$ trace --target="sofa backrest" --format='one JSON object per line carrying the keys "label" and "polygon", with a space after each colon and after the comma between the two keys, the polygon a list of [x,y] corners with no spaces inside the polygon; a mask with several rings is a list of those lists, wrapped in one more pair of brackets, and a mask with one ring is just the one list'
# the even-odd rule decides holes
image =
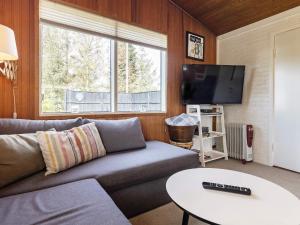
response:
{"label": "sofa backrest", "polygon": [[126,150],[130,150],[144,148],[146,147],[146,145],[142,130],[140,121],[138,117],[120,120],[103,120],[83,119],[79,117],[75,119],[57,120],[38,120],[16,119],[0,119],[0,135],[21,134],[34,133],[38,131],[45,131],[53,128],[58,131],[68,130],[74,127],[80,126],[84,124],[94,122],[99,132],[107,152],[108,153],[116,152]]}
{"label": "sofa backrest", "polygon": [[82,118],[75,118],[77,119],[55,120],[37,120],[15,119],[0,119],[0,134],[19,134],[30,133],[34,133],[37,131],[43,131],[48,130],[52,128],[56,129],[58,131],[66,130],[83,125],[83,121]]}

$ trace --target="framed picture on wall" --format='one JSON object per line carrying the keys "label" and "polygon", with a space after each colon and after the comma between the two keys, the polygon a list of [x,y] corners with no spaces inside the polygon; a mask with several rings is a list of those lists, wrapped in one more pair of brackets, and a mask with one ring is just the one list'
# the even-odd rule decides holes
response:
{"label": "framed picture on wall", "polygon": [[192,59],[202,61],[204,61],[204,49],[205,39],[203,36],[186,31],[186,57]]}

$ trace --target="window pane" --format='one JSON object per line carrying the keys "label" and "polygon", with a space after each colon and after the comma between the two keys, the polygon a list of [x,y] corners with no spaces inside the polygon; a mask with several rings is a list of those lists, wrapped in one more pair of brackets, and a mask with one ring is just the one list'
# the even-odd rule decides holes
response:
{"label": "window pane", "polygon": [[161,68],[165,61],[165,53],[159,50],[123,42],[118,42],[117,47],[118,57],[117,64],[117,81],[118,97],[117,95],[118,102],[117,107],[119,112],[139,112],[160,111],[164,111],[163,101],[164,97],[162,95],[164,91],[162,91],[164,83],[164,68]]}
{"label": "window pane", "polygon": [[47,24],[41,24],[41,51],[42,55],[41,74],[41,97],[42,103],[41,108],[43,113],[56,113],[65,112],[72,113],[95,112],[107,112],[111,111],[111,77],[110,58],[111,40],[94,35],[71,30]]}

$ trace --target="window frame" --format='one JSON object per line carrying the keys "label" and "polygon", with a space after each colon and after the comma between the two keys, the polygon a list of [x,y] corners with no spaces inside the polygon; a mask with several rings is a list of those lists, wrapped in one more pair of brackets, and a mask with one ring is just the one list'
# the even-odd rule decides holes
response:
{"label": "window frame", "polygon": [[[108,115],[165,115],[167,112],[167,83],[168,71],[167,73],[168,64],[167,49],[151,45],[111,36],[88,30],[51,21],[46,20],[40,18],[39,23],[39,64],[38,85],[39,83],[38,92],[38,111],[39,117],[75,116],[84,116],[101,115],[99,116]],[[94,35],[102,38],[106,38],[110,39],[111,46],[110,53],[110,69],[110,78],[111,108],[111,112],[81,112],[77,113],[67,112],[42,112],[42,55],[43,51],[42,44],[42,28],[41,28],[43,24],[48,24],[48,25],[70,30],[86,34]],[[118,50],[117,46],[119,40],[120,41],[144,47],[149,48],[160,50],[160,81],[161,101],[161,110],[157,111],[117,111],[118,107],[118,82],[117,64]]]}

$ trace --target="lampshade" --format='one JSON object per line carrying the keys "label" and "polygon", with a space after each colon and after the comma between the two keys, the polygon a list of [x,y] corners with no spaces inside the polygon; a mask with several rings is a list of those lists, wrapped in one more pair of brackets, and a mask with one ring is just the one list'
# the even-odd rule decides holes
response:
{"label": "lampshade", "polygon": [[12,60],[16,60],[18,59],[18,55],[15,38],[14,31],[8,27],[5,26],[0,24],[0,61]]}

